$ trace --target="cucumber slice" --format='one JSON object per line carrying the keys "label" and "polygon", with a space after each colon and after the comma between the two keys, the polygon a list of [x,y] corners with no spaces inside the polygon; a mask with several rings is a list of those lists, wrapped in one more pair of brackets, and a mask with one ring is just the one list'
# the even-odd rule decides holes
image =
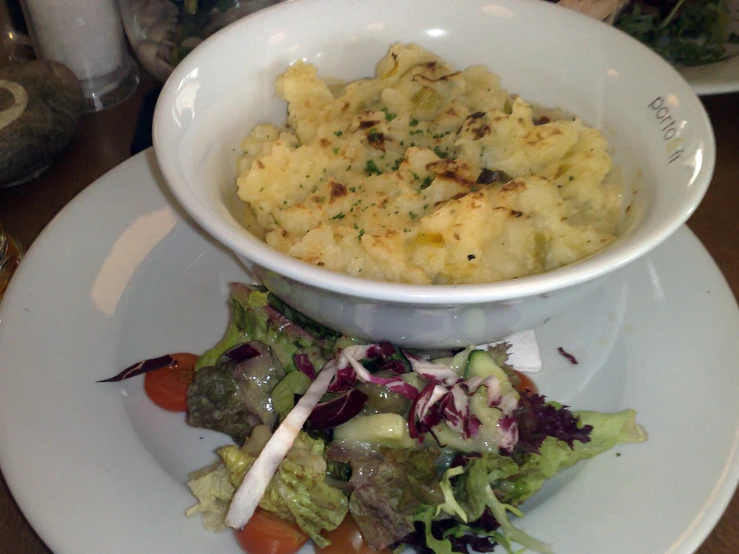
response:
{"label": "cucumber slice", "polygon": [[473,350],[469,355],[468,361],[465,370],[465,378],[477,376],[485,378],[491,375],[497,377],[503,383],[509,383],[509,378],[505,372],[494,360],[488,352],[481,350]]}
{"label": "cucumber slice", "polygon": [[413,448],[418,446],[415,440],[410,437],[406,420],[398,414],[385,413],[363,416],[357,416],[334,429],[334,440],[340,441],[369,443],[375,445],[399,448]]}

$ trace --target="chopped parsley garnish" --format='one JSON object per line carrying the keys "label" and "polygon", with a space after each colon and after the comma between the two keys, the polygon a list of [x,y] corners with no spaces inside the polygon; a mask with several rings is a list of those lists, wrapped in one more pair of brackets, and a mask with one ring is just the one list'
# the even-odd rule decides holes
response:
{"label": "chopped parsley garnish", "polygon": [[394,113],[390,113],[387,108],[383,108],[382,110],[385,114],[385,118],[387,122],[394,120],[397,116],[398,115]]}
{"label": "chopped parsley garnish", "polygon": [[369,142],[378,142],[380,139],[380,135],[375,128],[373,128],[369,131],[368,136],[368,138]]}
{"label": "chopped parsley garnish", "polygon": [[448,158],[449,154],[441,149],[439,146],[435,146],[433,150],[436,155],[440,158],[444,159]]}
{"label": "chopped parsley garnish", "polygon": [[344,134],[343,133],[342,131],[338,131],[334,132],[334,135],[338,137],[340,137]]}
{"label": "chopped parsley garnish", "polygon": [[399,168],[404,159],[403,157],[396,159],[391,169],[396,172]]}
{"label": "chopped parsley garnish", "polygon": [[345,216],[346,215],[342,212],[339,212],[334,216],[329,219],[334,220],[339,220],[344,218]]}
{"label": "chopped parsley garnish", "polygon": [[365,234],[365,230],[363,228],[361,229],[360,229],[358,234],[356,237],[357,240],[360,240],[363,235]]}
{"label": "chopped parsley garnish", "polygon": [[419,122],[417,119],[414,118],[410,120],[409,124],[412,128],[413,127],[417,126]]}
{"label": "chopped parsley garnish", "polygon": [[374,161],[375,160],[368,160],[366,164],[365,171],[367,173],[370,175],[374,174],[379,175],[383,174],[382,173],[379,169]]}
{"label": "chopped parsley garnish", "polygon": [[431,184],[433,180],[431,176],[427,176],[423,181],[421,185],[421,190],[428,188]]}
{"label": "chopped parsley garnish", "polygon": [[419,216],[418,215],[411,211],[410,213],[409,211],[409,216],[411,219],[415,219]]}

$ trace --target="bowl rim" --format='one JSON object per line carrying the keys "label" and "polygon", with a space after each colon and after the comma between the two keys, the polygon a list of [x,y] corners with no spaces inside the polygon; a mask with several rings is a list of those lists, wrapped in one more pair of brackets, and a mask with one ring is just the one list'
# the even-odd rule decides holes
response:
{"label": "bowl rim", "polygon": [[[702,154],[701,163],[675,212],[639,236],[638,240],[616,241],[590,256],[570,264],[543,273],[490,283],[422,285],[366,279],[318,267],[274,249],[244,229],[236,230],[195,194],[179,164],[178,156],[179,148],[167,144],[167,130],[173,122],[172,109],[180,84],[211,51],[218,48],[219,37],[241,33],[250,26],[285,9],[315,10],[315,5],[331,4],[334,0],[302,0],[279,3],[242,18],[208,38],[177,66],[163,87],[156,104],[153,126],[153,145],[158,162],[170,190],[187,213],[210,234],[229,248],[247,265],[254,264],[298,283],[332,294],[338,294],[383,303],[445,306],[481,304],[492,302],[512,301],[552,292],[587,282],[624,267],[654,249],[682,226],[697,208],[710,185],[716,158],[715,138],[709,117],[698,97],[678,71],[644,45],[644,54],[670,70],[697,113],[695,124]],[[612,27],[577,12],[568,10],[557,15],[582,25],[582,21],[602,25],[604,33],[618,33],[624,40],[637,41]],[[522,0],[526,3],[540,4],[542,9],[566,10],[539,0]]]}

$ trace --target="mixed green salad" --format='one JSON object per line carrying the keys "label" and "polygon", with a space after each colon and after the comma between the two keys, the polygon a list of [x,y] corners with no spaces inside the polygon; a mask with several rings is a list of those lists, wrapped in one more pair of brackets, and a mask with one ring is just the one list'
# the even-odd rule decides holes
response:
{"label": "mixed green salad", "polygon": [[[620,444],[647,440],[632,410],[610,414],[587,411],[576,412],[539,394],[532,383],[507,364],[507,344],[487,350],[412,352],[387,343],[369,344],[337,333],[305,318],[262,288],[233,283],[230,302],[231,322],[224,339],[197,359],[186,394],[188,424],[229,434],[234,441],[218,449],[215,463],[192,474],[187,484],[198,501],[186,514],[201,514],[206,528],[217,532],[233,526],[239,543],[250,554],[266,549],[262,536],[275,520],[286,523],[325,552],[347,552],[347,546],[337,547],[338,531],[350,521],[356,530],[351,552],[400,551],[410,547],[421,553],[486,552],[552,552],[549,546],[517,528],[512,520],[523,515],[519,507],[559,471]],[[124,378],[177,363],[165,357],[136,364],[115,378]],[[295,549],[277,548],[269,552],[295,552],[303,543],[294,539]],[[277,531],[282,542],[292,533]]]}
{"label": "mixed green salad", "polygon": [[732,15],[729,0],[633,0],[615,20],[616,26],[647,45],[673,64],[684,67],[695,66],[718,62],[727,57],[727,46],[731,43],[737,43],[738,36],[729,30]]}

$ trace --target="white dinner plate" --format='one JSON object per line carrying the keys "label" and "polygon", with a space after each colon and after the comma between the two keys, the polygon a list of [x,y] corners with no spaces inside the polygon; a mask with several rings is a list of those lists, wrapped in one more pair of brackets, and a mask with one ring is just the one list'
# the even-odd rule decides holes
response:
{"label": "white dinner plate", "polygon": [[739,91],[739,45],[731,44],[727,46],[727,58],[720,62],[693,67],[678,68],[679,71],[689,83],[697,95],[710,95],[735,92]]}
{"label": "white dinner plate", "polygon": [[[119,383],[95,383],[140,359],[176,351],[203,351],[220,338],[228,321],[227,294],[229,281],[249,279],[235,259],[185,219],[166,191],[150,150],[119,166],[81,193],[36,240],[13,280],[0,310],[0,464],[13,494],[33,527],[56,554],[152,553],[167,554],[239,553],[230,533],[206,533],[198,519],[183,516],[193,500],[185,484],[188,472],[214,461],[213,449],[229,441],[224,435],[186,427],[183,415],[161,411],[146,399],[140,377]],[[578,408],[608,411],[634,407],[650,435],[648,443],[620,447],[568,470],[553,481],[526,508],[527,516],[517,523],[531,534],[551,543],[558,554],[692,553],[713,527],[731,497],[739,476],[736,447],[739,424],[739,311],[724,279],[704,249],[686,227],[671,239],[645,258],[613,276],[597,296],[537,330],[545,368],[536,378],[542,392]],[[577,358],[576,366],[556,352],[560,346]]]}

